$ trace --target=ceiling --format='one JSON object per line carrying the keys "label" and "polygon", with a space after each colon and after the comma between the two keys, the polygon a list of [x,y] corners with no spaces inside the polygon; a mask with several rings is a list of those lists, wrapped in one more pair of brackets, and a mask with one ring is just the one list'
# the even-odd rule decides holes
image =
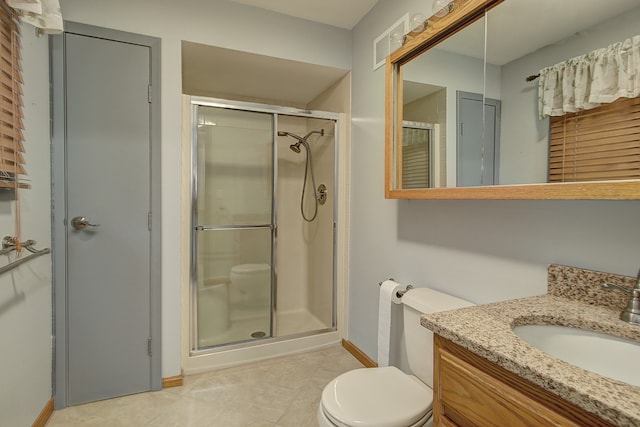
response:
{"label": "ceiling", "polygon": [[[503,65],[537,50],[579,33],[599,23],[638,7],[639,0],[609,0],[605,1],[565,0],[510,0],[489,11],[487,17],[487,62],[496,65]],[[455,37],[451,37],[437,47],[438,48],[470,57],[482,58],[485,54],[484,49],[485,20],[479,20]]]}
{"label": "ceiling", "polygon": [[230,0],[234,2],[276,12],[287,15],[312,21],[347,29],[351,29],[371,10],[378,0]]}

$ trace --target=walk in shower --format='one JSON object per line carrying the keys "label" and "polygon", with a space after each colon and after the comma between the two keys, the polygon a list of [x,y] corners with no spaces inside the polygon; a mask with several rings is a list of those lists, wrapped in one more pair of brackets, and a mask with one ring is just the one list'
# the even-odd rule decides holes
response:
{"label": "walk in shower", "polygon": [[231,347],[248,346],[336,331],[336,271],[335,267],[337,156],[338,115],[334,113],[289,109],[258,104],[238,103],[193,97],[191,101],[192,176],[190,320],[190,355],[197,355],[220,351]]}

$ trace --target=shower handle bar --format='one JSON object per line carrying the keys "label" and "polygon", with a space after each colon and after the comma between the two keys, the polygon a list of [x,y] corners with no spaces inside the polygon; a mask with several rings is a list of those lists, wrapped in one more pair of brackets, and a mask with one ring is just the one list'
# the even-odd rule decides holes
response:
{"label": "shower handle bar", "polygon": [[261,225],[248,225],[234,226],[236,225],[230,226],[196,226],[193,228],[197,231],[213,231],[224,230],[229,231],[240,230],[263,229],[268,228],[273,230],[277,227],[272,224],[263,224]]}

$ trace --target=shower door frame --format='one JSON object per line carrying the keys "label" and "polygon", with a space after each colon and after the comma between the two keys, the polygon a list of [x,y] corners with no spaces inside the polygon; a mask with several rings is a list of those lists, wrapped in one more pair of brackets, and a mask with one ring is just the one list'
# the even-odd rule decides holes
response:
{"label": "shower door frame", "polygon": [[[249,347],[330,332],[337,331],[337,300],[338,296],[337,281],[337,235],[339,168],[338,163],[340,114],[336,113],[316,110],[309,110],[273,105],[204,97],[190,96],[190,117],[191,156],[190,161],[191,168],[190,187],[191,198],[190,235],[189,310],[189,356],[199,356],[233,349]],[[272,206],[271,233],[272,237],[271,248],[271,305],[270,309],[271,321],[271,336],[258,339],[239,341],[207,347],[202,349],[198,349],[197,294],[198,290],[197,273],[197,213],[197,117],[196,113],[199,106],[219,108],[250,112],[271,114],[273,126],[272,133]],[[334,121],[334,154],[333,158],[334,176],[332,226],[332,327],[279,337],[273,336],[277,325],[277,278],[276,271],[277,263],[276,250],[277,238],[278,152],[277,137],[279,116],[289,116]]]}

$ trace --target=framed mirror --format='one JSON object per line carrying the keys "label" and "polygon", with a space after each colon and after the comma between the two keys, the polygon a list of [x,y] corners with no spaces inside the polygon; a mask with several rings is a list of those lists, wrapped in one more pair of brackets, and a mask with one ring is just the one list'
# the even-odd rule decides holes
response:
{"label": "framed mirror", "polygon": [[600,55],[614,47],[623,49],[629,61],[638,61],[640,6],[636,0],[612,0],[605,3],[579,0],[539,0],[453,0],[445,17],[431,16],[423,32],[407,34],[403,46],[387,58],[386,79],[386,144],[385,196],[389,198],[414,199],[640,199],[640,77],[622,82],[626,92],[611,102],[611,96],[596,104],[572,107],[555,92],[553,86],[574,85],[578,77],[562,80],[569,65]]}

